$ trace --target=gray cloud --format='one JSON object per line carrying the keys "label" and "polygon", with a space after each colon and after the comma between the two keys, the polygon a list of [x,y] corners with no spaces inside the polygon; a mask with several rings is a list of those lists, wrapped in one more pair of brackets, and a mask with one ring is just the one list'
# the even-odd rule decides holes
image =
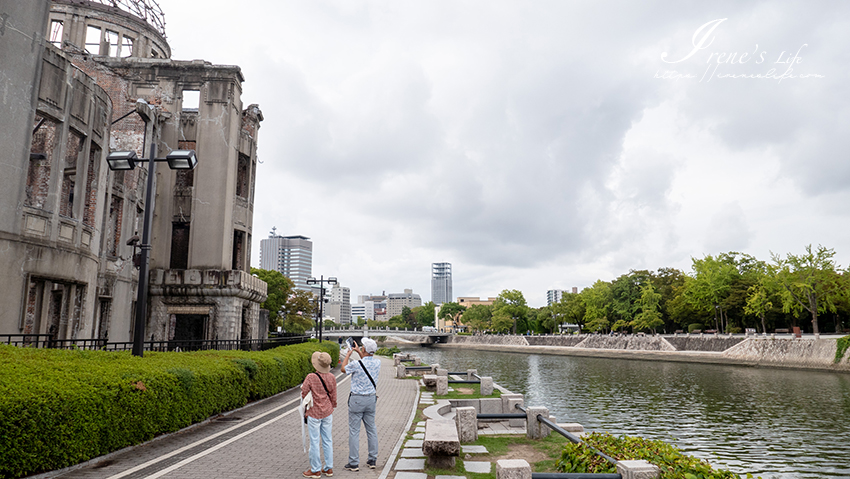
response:
{"label": "gray cloud", "polygon": [[[315,243],[315,270],[339,275],[357,294],[413,287],[427,299],[430,261],[454,262],[457,294],[495,295],[503,288],[522,289],[534,304],[555,284],[583,286],[636,269],[670,266],[688,268],[692,256],[746,248],[761,258],[776,244],[794,249],[777,238],[794,220],[824,244],[833,245],[850,240],[842,227],[827,227],[825,217],[798,211],[829,210],[829,223],[847,222],[847,213],[826,200],[844,198],[850,177],[847,155],[847,4],[840,2],[640,2],[617,1],[599,2],[279,2],[248,0],[229,22],[208,16],[190,36],[179,26],[195,8],[186,2],[160,0],[169,18],[169,38],[178,57],[241,65],[246,78],[243,100],[260,104],[266,118],[261,130],[254,240],[275,225],[281,233],[310,235]],[[710,52],[766,51],[768,59],[806,43],[798,71],[823,74],[824,78],[775,81],[750,79],[662,80],[653,75],[668,68],[702,75]],[[662,51],[674,58],[687,54],[694,31],[705,22],[724,17],[712,47],[673,67],[660,61]],[[759,73],[767,69],[753,63],[721,66],[720,73]]]}

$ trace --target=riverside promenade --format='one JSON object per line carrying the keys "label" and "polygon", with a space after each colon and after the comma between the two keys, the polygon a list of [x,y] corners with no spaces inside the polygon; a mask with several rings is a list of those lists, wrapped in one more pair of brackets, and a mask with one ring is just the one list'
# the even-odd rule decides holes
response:
{"label": "riverside promenade", "polygon": [[[268,479],[275,478],[300,478],[309,467],[308,455],[302,447],[300,418],[297,409],[300,398],[300,388],[294,388],[206,422],[134,447],[128,448],[74,467],[34,476],[40,478],[157,479],[202,479],[235,478]],[[419,381],[396,379],[392,359],[383,358],[378,387],[378,402],[376,418],[379,442],[379,454],[376,470],[366,467],[366,446],[365,431],[361,426],[360,471],[350,472],[343,469],[348,457],[348,412],[347,401],[350,389],[350,377],[340,373],[338,368],[331,370],[338,378],[338,406],[333,413],[334,477],[385,478],[392,473],[391,468],[401,446],[401,440],[411,426],[419,395]]]}

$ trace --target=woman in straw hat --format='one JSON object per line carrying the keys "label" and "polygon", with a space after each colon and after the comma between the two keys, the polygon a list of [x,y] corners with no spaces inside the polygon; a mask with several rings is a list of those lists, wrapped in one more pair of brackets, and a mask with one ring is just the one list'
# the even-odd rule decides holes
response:
{"label": "woman in straw hat", "polygon": [[[330,355],[325,352],[317,351],[312,354],[311,361],[316,372],[308,374],[301,386],[301,395],[303,399],[309,392],[312,396],[312,405],[306,412],[307,423],[309,432],[310,444],[309,456],[311,468],[302,473],[304,477],[313,478],[320,478],[323,471],[326,477],[333,477],[332,420],[332,413],[337,404],[337,390],[335,376],[330,373],[331,359]],[[322,460],[319,449],[320,445],[324,453],[324,470],[322,466]]]}

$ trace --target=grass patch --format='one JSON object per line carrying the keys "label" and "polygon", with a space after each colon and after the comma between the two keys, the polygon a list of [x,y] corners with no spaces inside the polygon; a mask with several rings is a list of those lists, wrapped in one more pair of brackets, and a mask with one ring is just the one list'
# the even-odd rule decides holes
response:
{"label": "grass patch", "polygon": [[[480,393],[480,384],[474,383],[467,384],[465,383],[449,383],[449,387],[455,389],[454,391],[450,391],[445,395],[434,395],[434,399],[464,399],[487,398],[497,398],[501,397],[501,391],[494,389],[492,394],[487,396],[482,396]],[[464,392],[460,391],[460,389],[472,390]]]}
{"label": "grass patch", "polygon": [[837,343],[834,363],[839,363],[843,358],[849,346],[850,348],[850,336],[844,336],[846,337],[838,338]]}

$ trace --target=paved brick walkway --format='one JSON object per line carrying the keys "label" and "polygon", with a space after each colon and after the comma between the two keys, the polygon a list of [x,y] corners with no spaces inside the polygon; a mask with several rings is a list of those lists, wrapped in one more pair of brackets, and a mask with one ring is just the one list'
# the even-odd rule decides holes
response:
{"label": "paved brick walkway", "polygon": [[[298,478],[309,466],[308,455],[303,451],[297,406],[300,395],[296,388],[218,419],[100,459],[75,470],[54,472],[41,477],[120,479],[162,479],[270,478]],[[379,441],[378,468],[371,470],[365,467],[366,447],[365,431],[361,428],[360,472],[343,471],[348,455],[348,417],[347,400],[351,381],[344,374],[338,378],[338,406],[334,413],[333,436],[335,477],[383,478],[386,464],[408,426],[417,401],[418,381],[396,379],[392,361],[382,357],[382,368],[378,386],[378,402],[377,425]]]}

